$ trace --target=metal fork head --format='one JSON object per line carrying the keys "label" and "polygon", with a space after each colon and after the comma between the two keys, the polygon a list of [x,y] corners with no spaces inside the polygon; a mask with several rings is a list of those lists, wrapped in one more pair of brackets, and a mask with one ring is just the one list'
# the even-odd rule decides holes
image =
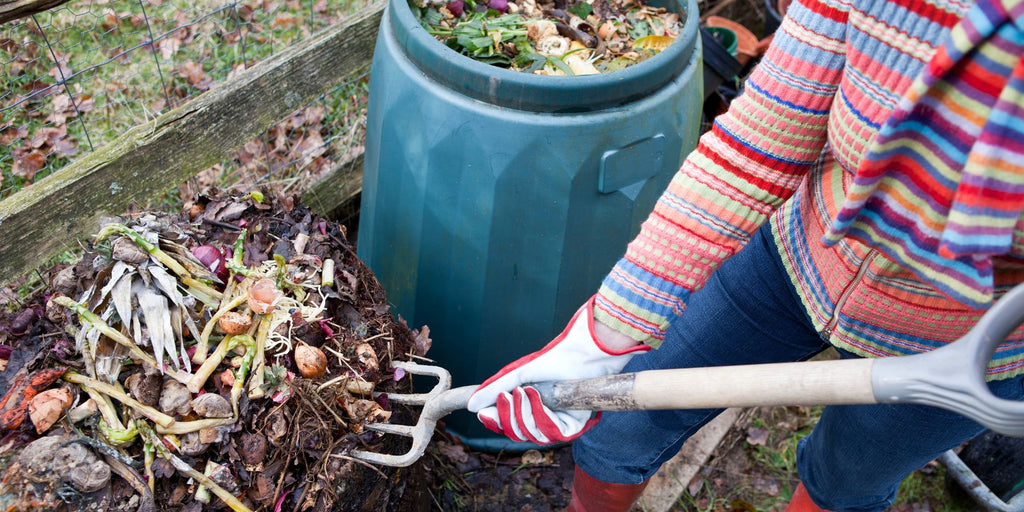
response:
{"label": "metal fork head", "polygon": [[405,454],[394,455],[358,450],[354,450],[348,455],[370,463],[398,467],[409,466],[421,457],[433,435],[438,420],[454,410],[465,407],[468,397],[477,386],[468,386],[451,391],[451,374],[446,370],[438,366],[396,361],[391,364],[395,368],[400,368],[412,375],[421,375],[437,377],[438,381],[428,393],[406,394],[388,394],[389,401],[408,405],[424,405],[415,426],[380,423],[367,423],[364,428],[386,434],[392,434],[410,437],[413,445]]}

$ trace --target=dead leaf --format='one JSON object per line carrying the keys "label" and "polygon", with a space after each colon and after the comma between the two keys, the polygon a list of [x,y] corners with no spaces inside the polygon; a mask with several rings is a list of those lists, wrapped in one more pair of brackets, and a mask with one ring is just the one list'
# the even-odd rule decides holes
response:
{"label": "dead leaf", "polygon": [[690,495],[694,497],[697,496],[704,486],[705,482],[705,478],[699,474],[693,477],[687,486],[687,490]]}
{"label": "dead leaf", "polygon": [[538,450],[534,449],[525,451],[521,457],[521,463],[529,465],[537,465],[544,464],[547,459],[545,455]]}
{"label": "dead leaf", "polygon": [[198,89],[203,90],[209,89],[213,82],[212,78],[205,72],[202,65],[192,61],[188,61],[178,66],[176,70],[187,80],[189,84]]}
{"label": "dead leaf", "polygon": [[95,98],[91,95],[85,94],[87,95],[77,95],[76,99],[78,112],[81,113],[89,112],[95,108],[96,102]]}
{"label": "dead leaf", "polygon": [[429,336],[430,329],[426,325],[420,330],[413,330],[414,344],[414,352],[420,356],[425,356],[427,352],[432,347],[432,340]]}
{"label": "dead leaf", "polygon": [[281,28],[288,28],[296,26],[303,23],[303,19],[301,17],[285,13],[279,13],[273,21],[273,26]]}
{"label": "dead leaf", "polygon": [[463,445],[440,442],[438,446],[439,452],[444,456],[450,460],[457,463],[464,463],[468,461],[469,456]]}
{"label": "dead leaf", "polygon": [[46,155],[37,149],[27,154],[15,157],[12,169],[12,174],[27,180],[32,180],[36,173],[44,167],[46,163]]}
{"label": "dead leaf", "polygon": [[161,458],[156,458],[151,465],[155,478],[168,478],[176,474],[176,470],[168,460]]}
{"label": "dead leaf", "polygon": [[759,476],[756,476],[753,480],[753,488],[769,496],[778,496],[780,492],[780,485],[777,479]]}
{"label": "dead leaf", "polygon": [[161,40],[158,45],[162,57],[166,60],[168,60],[177,53],[181,46],[182,41],[179,39],[170,37]]}
{"label": "dead leaf", "polygon": [[107,12],[104,17],[100,25],[104,31],[110,31],[119,26],[120,21],[116,15],[112,12]]}
{"label": "dead leaf", "polygon": [[53,389],[48,389],[36,395],[29,404],[29,416],[36,428],[37,434],[42,434],[51,428],[62,415],[65,410],[70,406],[72,399],[70,389],[66,388],[55,388]]}
{"label": "dead leaf", "polygon": [[49,70],[47,74],[59,83],[69,78],[74,73],[69,63],[72,54],[62,52],[54,49],[52,54],[57,65]]}
{"label": "dead leaf", "polygon": [[758,446],[765,446],[767,442],[770,432],[768,429],[764,429],[752,427],[747,430],[747,436],[746,440],[748,444]]}
{"label": "dead leaf", "polygon": [[52,146],[55,152],[62,156],[68,157],[73,156],[78,153],[79,149],[75,142],[67,138],[60,138],[53,141]]}
{"label": "dead leaf", "polygon": [[300,140],[293,148],[291,152],[291,158],[294,160],[302,160],[305,166],[314,159],[322,155],[327,151],[322,137],[318,131],[310,131],[307,135]]}
{"label": "dead leaf", "polygon": [[349,290],[353,293],[355,293],[359,284],[359,280],[356,276],[344,269],[342,269],[341,272],[342,276],[345,278],[348,285]]}

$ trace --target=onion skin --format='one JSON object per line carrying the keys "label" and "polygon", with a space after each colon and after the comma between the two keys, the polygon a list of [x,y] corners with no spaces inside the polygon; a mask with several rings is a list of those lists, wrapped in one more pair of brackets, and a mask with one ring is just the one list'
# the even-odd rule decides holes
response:
{"label": "onion skin", "polygon": [[262,315],[271,313],[277,306],[284,295],[277,287],[275,281],[269,278],[263,278],[253,283],[249,288],[247,302],[250,308],[254,313]]}
{"label": "onion skin", "polygon": [[457,18],[462,16],[464,9],[464,0],[455,0],[448,3],[446,7],[450,13],[451,12],[453,16]]}
{"label": "onion skin", "polygon": [[191,250],[192,253],[199,261],[213,272],[221,282],[226,282],[229,276],[229,272],[226,263],[226,256],[223,250],[213,245],[202,245],[196,247]]}
{"label": "onion skin", "polygon": [[507,0],[489,0],[487,3],[488,8],[495,10],[501,13],[505,13],[508,8],[508,4]]}
{"label": "onion skin", "polygon": [[294,354],[295,362],[300,374],[307,378],[319,378],[325,374],[327,365],[327,360],[323,351],[316,347],[311,346],[305,343],[300,343],[295,347]]}
{"label": "onion skin", "polygon": [[234,311],[229,311],[222,316],[218,321],[218,325],[226,334],[233,335],[241,334],[248,331],[252,324],[251,318],[247,315]]}

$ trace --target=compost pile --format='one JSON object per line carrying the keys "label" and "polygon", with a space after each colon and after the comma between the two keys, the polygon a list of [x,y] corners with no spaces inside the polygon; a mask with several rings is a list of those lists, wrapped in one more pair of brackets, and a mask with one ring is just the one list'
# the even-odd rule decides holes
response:
{"label": "compost pile", "polygon": [[423,356],[430,344],[427,328],[416,332],[391,318],[383,290],[347,240],[344,228],[316,216],[290,198],[265,200],[255,192],[242,198],[201,197],[179,216],[139,211],[105,222],[78,263],[53,270],[49,288],[30,299],[22,311],[2,317],[0,392],[0,504],[4,509],[179,510],[221,509],[318,510],[395,509],[403,491],[397,469],[372,467],[350,456],[351,449],[402,454],[407,439],[379,435],[365,426],[375,422],[411,422],[411,411],[391,407],[386,394],[411,387],[403,371],[392,369],[391,362]]}
{"label": "compost pile", "polygon": [[451,48],[478,61],[523,72],[547,75],[586,75],[610,72],[640,63],[668,47],[678,35],[685,21],[685,16],[667,10],[646,5],[639,0],[482,0],[453,0],[441,3],[419,0],[410,0],[410,7],[428,32]]}

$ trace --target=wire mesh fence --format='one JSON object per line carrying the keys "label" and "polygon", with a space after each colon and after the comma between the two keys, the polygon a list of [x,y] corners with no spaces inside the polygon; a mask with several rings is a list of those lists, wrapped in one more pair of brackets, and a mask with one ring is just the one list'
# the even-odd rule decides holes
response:
{"label": "wire mesh fence", "polygon": [[[310,34],[366,6],[366,0],[257,0],[247,1],[203,0],[80,0],[0,25],[0,76],[0,200],[118,137],[132,127],[151,120]],[[366,76],[338,86],[269,129],[265,134],[242,147],[232,158],[200,174],[197,184],[243,187],[269,185],[286,190],[315,178],[360,147],[365,110]]]}

